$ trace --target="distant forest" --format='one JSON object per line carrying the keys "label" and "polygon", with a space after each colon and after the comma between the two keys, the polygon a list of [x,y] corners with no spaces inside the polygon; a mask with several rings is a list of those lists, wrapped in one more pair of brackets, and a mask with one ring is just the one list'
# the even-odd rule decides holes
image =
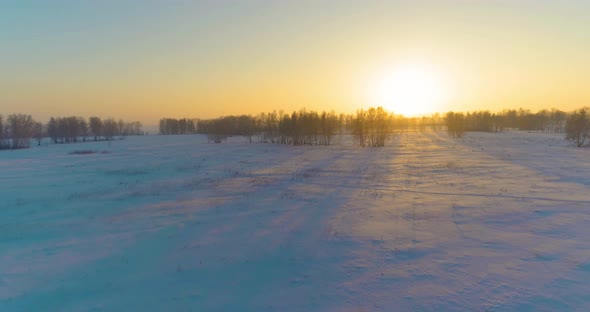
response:
{"label": "distant forest", "polygon": [[467,132],[473,131],[492,132],[515,130],[539,132],[566,133],[566,139],[573,141],[581,147],[590,133],[590,122],[588,109],[584,108],[569,113],[556,109],[533,112],[529,110],[507,110],[497,113],[482,111],[464,113],[458,112],[438,113],[423,117],[406,117],[390,113],[380,107],[359,110],[354,114],[337,114],[333,112],[319,112],[304,109],[290,113],[279,112],[263,113],[256,115],[227,116],[211,119],[182,119],[162,118],[159,125],[160,134],[191,134],[195,133],[207,135],[210,142],[221,143],[229,136],[244,136],[251,142],[254,140],[258,142],[299,145],[330,145],[337,134],[350,134],[355,136],[359,145],[373,147],[384,146],[388,138],[404,131],[424,131],[429,130],[439,131],[446,130],[451,137],[460,138]]}
{"label": "distant forest", "polygon": [[[352,135],[361,147],[382,147],[393,135],[407,131],[446,131],[452,138],[462,138],[466,132],[474,131],[495,132],[510,130],[563,133],[566,139],[580,147],[588,144],[590,133],[590,115],[588,107],[569,112],[554,109],[532,112],[528,110],[507,110],[497,113],[487,111],[438,113],[422,117],[406,117],[388,112],[382,108],[359,109],[355,114],[338,114],[334,112],[320,112],[304,109],[290,113],[278,111],[253,115],[226,116],[212,119],[164,118],[159,121],[159,134],[164,135],[189,134],[206,134],[209,142],[221,143],[231,136],[243,136],[250,142],[298,145],[328,145],[333,144],[335,136],[345,134]],[[5,118],[0,114],[0,149],[18,149],[30,147],[32,139],[40,146],[43,138],[50,138],[52,143],[57,144],[110,140],[130,135],[144,135],[141,122],[127,122],[120,119],[92,117],[87,119],[80,117],[53,117],[45,124],[35,121],[30,115],[20,114],[11,114]]]}
{"label": "distant forest", "polygon": [[91,117],[87,120],[81,117],[53,117],[45,124],[35,121],[31,115],[21,114],[11,114],[5,119],[0,114],[0,149],[20,149],[30,147],[32,138],[37,141],[37,145],[41,145],[43,138],[49,137],[53,143],[58,144],[92,141],[112,140],[117,137],[121,137],[129,135],[139,135],[143,134],[141,122],[126,122],[122,120],[116,120],[112,118],[102,119],[98,117]]}

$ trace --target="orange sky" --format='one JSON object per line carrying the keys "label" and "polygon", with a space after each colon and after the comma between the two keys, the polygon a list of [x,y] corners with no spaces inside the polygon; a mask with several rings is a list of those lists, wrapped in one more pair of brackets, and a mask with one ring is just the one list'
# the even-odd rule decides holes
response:
{"label": "orange sky", "polygon": [[0,12],[0,113],[28,112],[39,120],[66,115],[115,117],[155,124],[160,117],[213,117],[230,114],[256,113],[275,109],[289,111],[302,108],[348,112],[374,105],[373,87],[387,72],[405,64],[419,64],[436,72],[447,96],[437,104],[437,110],[497,110],[522,107],[535,110],[554,107],[569,110],[589,104],[590,38],[589,4],[576,1],[326,1],[163,2],[127,1],[79,2],[56,1],[35,6],[7,4]]}

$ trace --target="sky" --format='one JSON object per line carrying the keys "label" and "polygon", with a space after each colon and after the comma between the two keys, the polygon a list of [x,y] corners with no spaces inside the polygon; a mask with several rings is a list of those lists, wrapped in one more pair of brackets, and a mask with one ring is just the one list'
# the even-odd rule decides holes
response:
{"label": "sky", "polygon": [[[185,117],[208,118],[233,114],[256,114],[263,111],[308,109],[353,112],[359,108],[380,105],[375,100],[375,86],[397,68],[415,64],[436,76],[438,87],[444,91],[435,108],[439,111],[520,108],[535,110],[553,107],[570,110],[590,104],[590,18],[590,1],[442,1],[329,1],[222,1],[126,1],[0,0],[0,114],[27,113],[39,120],[65,115],[114,117],[154,124],[162,117]],[[418,88],[415,92],[429,93]]]}

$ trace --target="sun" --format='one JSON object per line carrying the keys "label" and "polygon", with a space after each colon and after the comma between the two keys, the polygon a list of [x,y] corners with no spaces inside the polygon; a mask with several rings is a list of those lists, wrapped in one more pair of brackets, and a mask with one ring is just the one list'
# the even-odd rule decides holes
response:
{"label": "sun", "polygon": [[405,116],[417,116],[432,113],[439,111],[445,100],[445,89],[439,74],[433,69],[421,64],[404,64],[387,71],[378,78],[372,88],[372,104],[383,107],[397,114],[401,114]]}

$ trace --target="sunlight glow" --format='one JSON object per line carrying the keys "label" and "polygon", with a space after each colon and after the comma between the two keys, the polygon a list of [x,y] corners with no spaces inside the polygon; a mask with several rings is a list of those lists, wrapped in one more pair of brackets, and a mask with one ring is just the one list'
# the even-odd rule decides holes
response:
{"label": "sunlight glow", "polygon": [[446,97],[445,90],[441,79],[437,72],[426,66],[418,64],[404,64],[395,67],[384,74],[376,81],[372,88],[372,104],[381,106],[390,111],[407,116],[416,116],[435,112],[441,109]]}

